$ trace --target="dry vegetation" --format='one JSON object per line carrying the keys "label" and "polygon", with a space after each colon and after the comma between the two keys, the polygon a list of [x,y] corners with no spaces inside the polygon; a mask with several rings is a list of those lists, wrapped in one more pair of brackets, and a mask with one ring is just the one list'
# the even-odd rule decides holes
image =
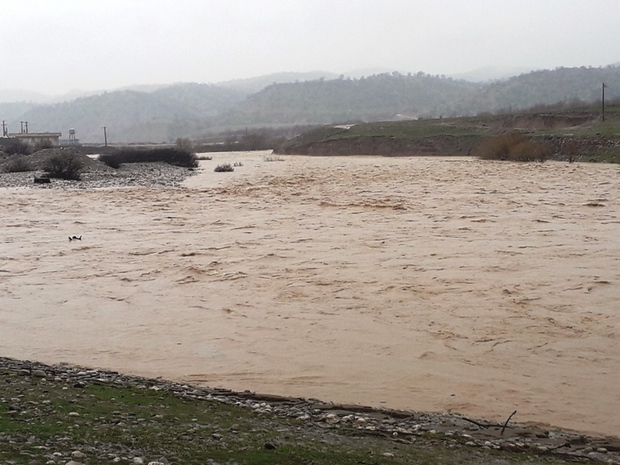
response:
{"label": "dry vegetation", "polygon": [[189,150],[183,148],[173,147],[164,147],[162,148],[136,149],[130,148],[120,149],[112,153],[106,154],[102,154],[99,158],[100,161],[113,168],[119,168],[121,164],[128,163],[164,162],[172,165],[190,168],[198,167],[196,155]]}
{"label": "dry vegetation", "polygon": [[532,161],[544,162],[553,153],[553,148],[549,145],[543,142],[534,142],[524,135],[516,132],[511,132],[484,140],[475,150],[475,155],[484,160],[523,161],[523,162]]}

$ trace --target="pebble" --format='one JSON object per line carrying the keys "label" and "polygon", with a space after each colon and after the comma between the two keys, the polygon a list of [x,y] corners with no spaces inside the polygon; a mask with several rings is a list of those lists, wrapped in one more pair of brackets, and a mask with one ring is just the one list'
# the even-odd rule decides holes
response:
{"label": "pebble", "polygon": [[326,415],[324,419],[326,423],[330,424],[334,424],[339,423],[340,420],[339,420],[338,416],[332,413],[327,415]]}

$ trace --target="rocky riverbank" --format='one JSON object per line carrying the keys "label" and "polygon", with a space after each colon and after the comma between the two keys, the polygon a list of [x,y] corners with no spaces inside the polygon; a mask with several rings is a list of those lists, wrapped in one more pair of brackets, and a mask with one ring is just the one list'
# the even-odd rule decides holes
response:
{"label": "rocky riverbank", "polygon": [[[574,433],[518,424],[508,420],[503,424],[495,424],[458,415],[384,410],[360,406],[325,403],[315,399],[290,398],[202,387],[105,371],[65,365],[46,365],[34,362],[0,358],[0,373],[2,384],[11,388],[12,395],[0,394],[0,416],[16,422],[33,421],[26,418],[42,416],[57,402],[43,398],[35,400],[25,397],[38,387],[44,398],[55,389],[67,392],[78,392],[77,398],[68,400],[71,411],[65,415],[76,417],[75,422],[87,413],[80,413],[80,402],[89,402],[88,397],[80,395],[90,386],[113,386],[148,395],[152,393],[169,393],[179,398],[191,401],[196,412],[209,410],[209,405],[220,404],[242,409],[258,417],[266,426],[279,418],[293,423],[278,424],[279,438],[264,441],[263,448],[275,449],[287,441],[288,435],[302,431],[316,440],[325,443],[337,443],[337,437],[359,436],[384,440],[391,445],[441,446],[449,449],[476,448],[480,450],[518,452],[534,456],[551,456],[571,460],[620,464],[620,438],[596,438]],[[116,463],[127,460],[135,464],[146,463],[139,450],[125,450],[105,443],[70,444],[66,436],[60,435],[37,446],[46,452],[49,464],[79,462],[85,457],[105,457]],[[122,426],[127,435],[146,420],[133,413],[116,411],[111,426],[91,424],[94,429]],[[0,431],[0,446],[18,443],[23,439],[9,430],[4,432]],[[214,428],[210,438],[223,442],[231,431]],[[28,438],[24,447],[30,449],[39,441],[35,436]],[[393,457],[396,452],[383,452],[382,457]],[[237,435],[242,428],[234,424],[232,428]],[[481,460],[481,463],[500,463]],[[120,392],[116,397],[125,396]]]}
{"label": "rocky riverbank", "polygon": [[[73,155],[78,157],[83,167],[80,173],[81,180],[73,181],[58,179],[50,179],[50,183],[38,184],[34,182],[35,178],[44,176],[44,168],[46,160],[59,153],[66,153],[72,149],[47,149],[28,155],[17,155],[0,160],[0,188],[72,189],[86,189],[124,187],[179,187],[186,178],[194,174],[195,170],[163,163],[129,163],[121,165],[119,169],[114,169],[89,156],[72,151]],[[5,172],[4,168],[16,158],[13,157],[20,157],[31,167],[33,171],[15,172]]]}

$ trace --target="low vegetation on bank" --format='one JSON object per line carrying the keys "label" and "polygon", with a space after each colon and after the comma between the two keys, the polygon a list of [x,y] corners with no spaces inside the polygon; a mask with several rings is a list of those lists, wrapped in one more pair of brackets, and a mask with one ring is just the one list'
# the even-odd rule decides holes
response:
{"label": "low vegetation on bank", "polygon": [[588,105],[581,107],[552,107],[538,108],[523,112],[498,115],[484,114],[473,117],[445,118],[350,124],[324,126],[307,132],[289,140],[276,149],[275,153],[313,155],[455,156],[479,156],[484,159],[539,161],[543,159],[596,162],[611,162],[620,163],[620,104],[607,105],[604,121],[599,107]]}
{"label": "low vegetation on bank", "polygon": [[[93,465],[115,463],[125,464],[168,463],[172,465],[211,464],[351,465],[366,464],[380,465],[419,464],[568,464],[555,455],[487,449],[466,444],[472,437],[449,436],[427,429],[403,435],[382,431],[383,427],[370,427],[371,421],[360,426],[361,421],[337,422],[338,412],[318,410],[318,414],[304,413],[310,407],[299,400],[292,399],[279,407],[272,407],[266,402],[224,392],[105,372],[83,369],[49,367],[0,358],[0,462],[16,465],[81,463]],[[396,418],[385,427],[395,428]],[[511,441],[514,450],[521,450]]]}
{"label": "low vegetation on bank", "polygon": [[119,168],[122,164],[131,163],[141,163],[162,162],[181,167],[194,168],[198,166],[198,161],[196,155],[191,151],[183,148],[175,147],[163,147],[159,148],[125,148],[119,149],[111,153],[101,154],[98,160],[113,168]]}
{"label": "low vegetation on bank", "polygon": [[531,161],[543,162],[551,156],[553,149],[549,143],[532,141],[524,134],[513,132],[486,139],[475,149],[474,154],[479,158],[485,160],[518,161],[526,162]]}
{"label": "low vegetation on bank", "polygon": [[44,166],[44,170],[47,177],[60,179],[77,181],[81,179],[80,175],[83,165],[79,155],[74,153],[69,152],[67,153],[61,153],[50,156]]}
{"label": "low vegetation on bank", "polygon": [[15,173],[32,171],[34,170],[32,166],[28,160],[23,156],[16,155],[12,155],[8,161],[2,166],[2,171],[6,173]]}

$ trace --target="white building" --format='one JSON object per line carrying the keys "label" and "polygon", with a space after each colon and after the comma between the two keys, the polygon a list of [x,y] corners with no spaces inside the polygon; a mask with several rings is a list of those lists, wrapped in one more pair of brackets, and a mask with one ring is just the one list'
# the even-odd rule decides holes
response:
{"label": "white building", "polygon": [[59,140],[62,134],[53,132],[43,132],[41,133],[9,133],[8,135],[9,139],[17,140],[31,147],[54,147],[59,145]]}

